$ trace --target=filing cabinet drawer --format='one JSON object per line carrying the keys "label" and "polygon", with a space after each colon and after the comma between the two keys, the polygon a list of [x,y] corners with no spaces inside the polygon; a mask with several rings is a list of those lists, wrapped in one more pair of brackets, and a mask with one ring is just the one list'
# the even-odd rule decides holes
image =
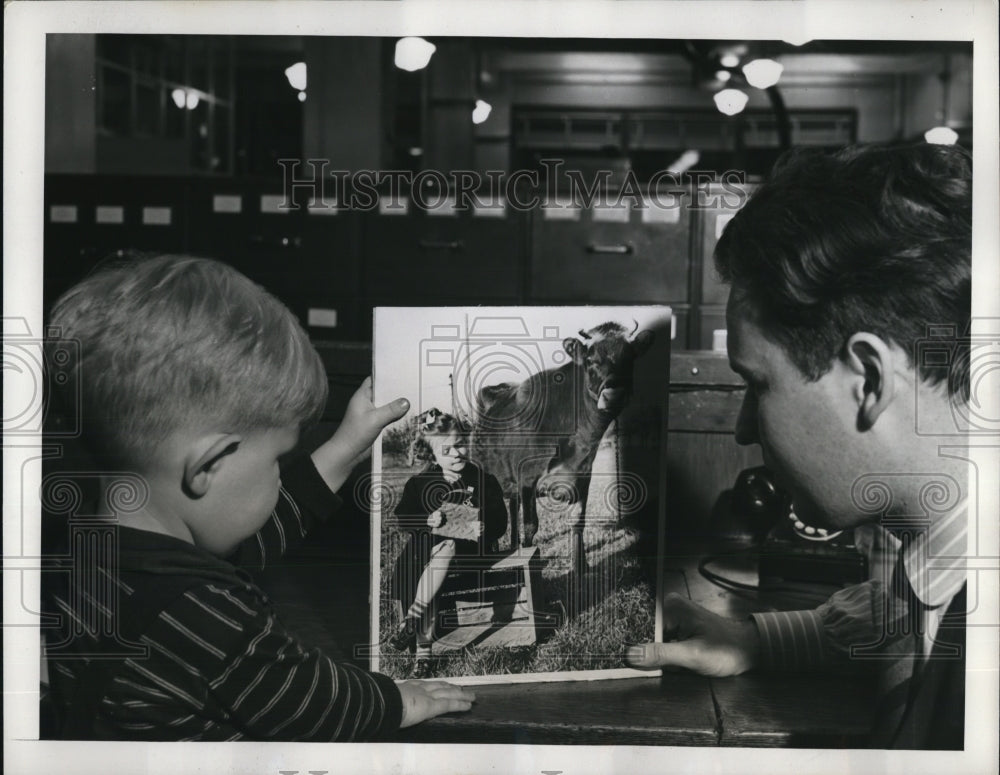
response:
{"label": "filing cabinet drawer", "polygon": [[532,261],[530,297],[538,301],[644,303],[681,303],[689,301],[690,223],[685,194],[683,207],[658,214],[664,219],[659,222],[644,222],[642,209],[627,210],[627,220],[620,222],[602,221],[604,214],[592,208],[578,210],[579,220],[555,219],[542,208],[532,213]]}
{"label": "filing cabinet drawer", "polygon": [[448,216],[433,216],[411,206],[406,215],[384,215],[377,212],[365,213],[363,266],[365,295],[387,303],[420,304],[432,297],[450,303],[515,303],[520,299],[523,282],[523,214],[508,210],[504,217],[479,217],[467,212]]}

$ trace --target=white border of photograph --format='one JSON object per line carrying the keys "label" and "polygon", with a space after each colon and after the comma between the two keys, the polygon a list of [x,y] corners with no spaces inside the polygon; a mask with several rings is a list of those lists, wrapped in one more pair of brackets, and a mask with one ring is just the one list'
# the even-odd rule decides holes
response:
{"label": "white border of photograph", "polygon": [[[638,331],[655,329],[655,341],[644,357],[656,360],[636,360],[636,392],[625,409],[654,408],[660,412],[661,419],[656,481],[646,485],[655,489],[657,530],[656,535],[657,557],[653,585],[654,642],[662,641],[663,557],[666,522],[666,463],[669,357],[673,343],[670,338],[673,319],[671,308],[665,305],[575,305],[571,306],[439,307],[376,308],[374,313],[373,398],[377,406],[404,396],[412,402],[409,413],[398,425],[434,407],[450,414],[454,393],[444,372],[454,368],[443,365],[440,376],[410,375],[421,370],[423,343],[434,338],[434,330],[459,329],[459,337],[443,340],[449,344],[468,341],[469,321],[519,318],[525,321],[528,335],[518,344],[544,338],[550,349],[558,350],[554,358],[541,355],[538,371],[518,369],[522,365],[503,360],[502,349],[489,384],[507,380],[515,382],[561,363],[562,340],[605,322],[635,323]],[[464,685],[655,677],[663,671],[621,668],[468,676],[446,676],[439,679]],[[381,503],[371,503],[370,602],[371,670],[380,670],[381,562]],[[407,322],[406,328],[393,329],[391,349],[380,345],[380,315],[402,316]],[[378,487],[383,475],[382,435],[376,441],[372,455],[372,484]],[[459,409],[468,413],[473,397],[458,400]],[[543,321],[551,315],[552,324]]]}

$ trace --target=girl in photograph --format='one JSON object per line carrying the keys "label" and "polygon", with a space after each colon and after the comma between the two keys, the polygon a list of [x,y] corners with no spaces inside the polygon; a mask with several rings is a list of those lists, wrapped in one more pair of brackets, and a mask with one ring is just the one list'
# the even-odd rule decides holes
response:
{"label": "girl in photograph", "polygon": [[433,676],[432,648],[435,625],[435,599],[456,557],[482,556],[497,552],[497,541],[507,531],[507,512],[500,485],[494,477],[469,460],[468,429],[454,416],[432,410],[421,415],[416,428],[415,454],[429,464],[407,481],[395,512],[400,528],[408,533],[408,538],[394,568],[393,586],[406,611],[398,630],[389,640],[389,645],[400,651],[415,649],[414,679]]}

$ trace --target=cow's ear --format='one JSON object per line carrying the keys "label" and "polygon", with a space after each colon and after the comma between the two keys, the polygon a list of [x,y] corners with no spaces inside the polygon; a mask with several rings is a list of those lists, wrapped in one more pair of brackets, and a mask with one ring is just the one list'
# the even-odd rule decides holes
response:
{"label": "cow's ear", "polygon": [[575,363],[582,364],[585,358],[586,350],[583,344],[575,338],[570,337],[563,340],[563,345],[564,349],[570,356]]}
{"label": "cow's ear", "polygon": [[633,340],[634,353],[637,357],[645,353],[653,343],[654,339],[654,333],[649,330],[644,330],[637,333]]}

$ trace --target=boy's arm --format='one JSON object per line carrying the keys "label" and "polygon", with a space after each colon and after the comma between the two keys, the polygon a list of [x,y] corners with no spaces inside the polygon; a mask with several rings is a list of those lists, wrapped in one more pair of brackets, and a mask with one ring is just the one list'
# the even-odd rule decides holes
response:
{"label": "boy's arm", "polygon": [[331,438],[312,453],[312,459],[317,469],[331,491],[338,491],[355,466],[370,454],[372,445],[379,434],[386,426],[402,417],[409,410],[409,403],[404,397],[377,408],[372,401],[372,380],[368,376],[351,398],[340,426]]}
{"label": "boy's arm", "polygon": [[371,379],[367,378],[349,402],[343,421],[332,437],[308,457],[295,462],[283,472],[279,498],[271,517],[257,533],[242,543],[231,560],[242,567],[263,569],[269,561],[284,554],[289,547],[300,541],[317,522],[324,521],[341,506],[341,500],[335,493],[355,467],[368,453],[375,438],[385,426],[404,415],[410,405],[404,398],[382,407],[375,407],[371,402]]}
{"label": "boy's arm", "polygon": [[341,499],[330,490],[310,459],[306,456],[289,466],[282,474],[278,500],[269,519],[258,532],[241,543],[234,556],[229,558],[235,564],[247,568],[262,569],[270,562],[281,556],[292,546],[301,541],[314,525],[325,520],[341,507]]}
{"label": "boy's arm", "polygon": [[474,696],[458,687],[417,689],[411,686],[400,687],[388,677],[333,660],[318,648],[308,648],[291,635],[251,587],[205,585],[189,591],[169,607],[169,620],[164,620],[153,637],[159,647],[190,664],[196,664],[199,675],[209,684],[213,696],[229,715],[229,721],[251,739],[298,741],[353,741],[387,739],[398,729],[445,712],[469,709]]}

